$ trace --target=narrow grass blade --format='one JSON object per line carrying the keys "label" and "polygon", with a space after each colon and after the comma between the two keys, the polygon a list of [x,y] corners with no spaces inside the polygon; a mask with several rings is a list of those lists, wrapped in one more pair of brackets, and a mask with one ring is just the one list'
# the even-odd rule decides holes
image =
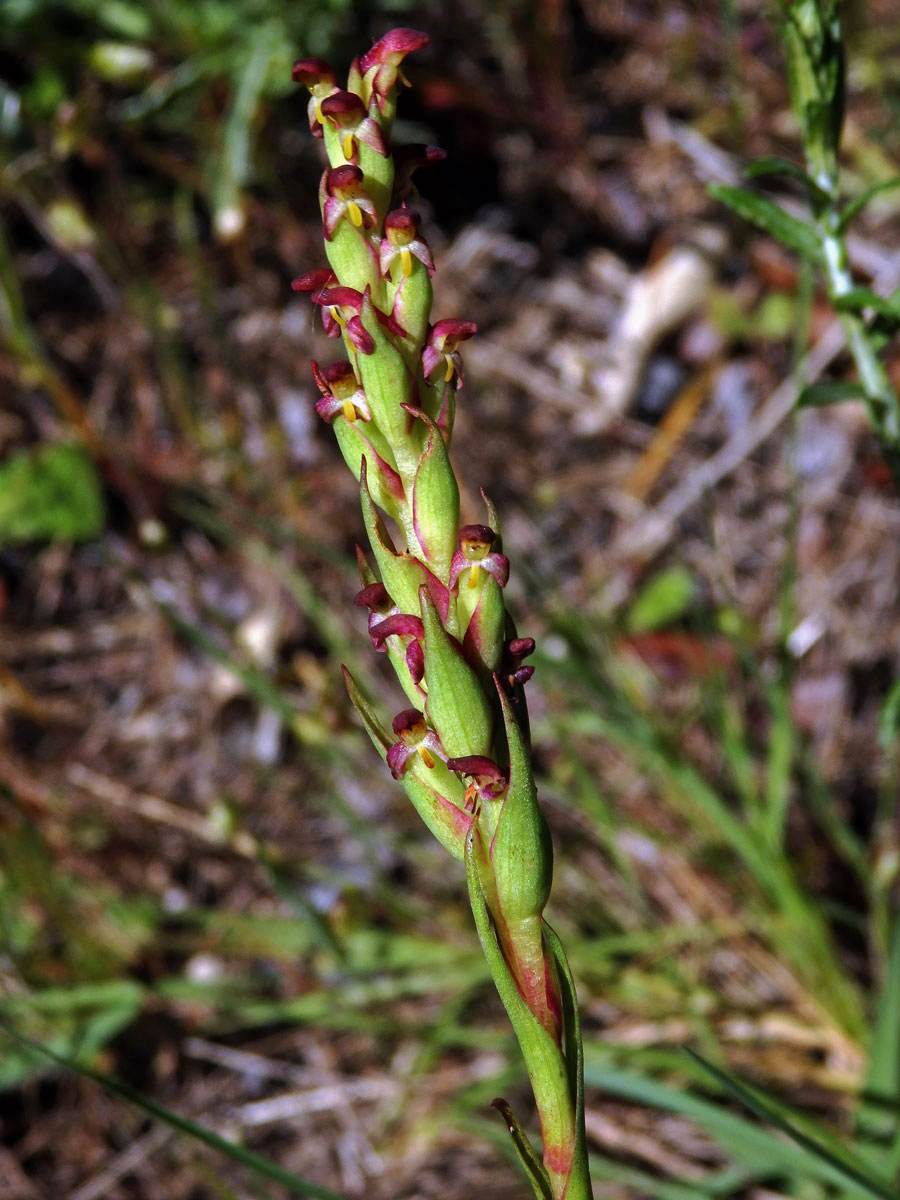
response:
{"label": "narrow grass blade", "polygon": [[[678,1114],[695,1122],[737,1161],[753,1168],[759,1181],[783,1180],[800,1177],[843,1188],[847,1197],[869,1197],[873,1194],[868,1187],[849,1181],[846,1172],[794,1143],[776,1135],[769,1129],[724,1108],[720,1102],[703,1097],[690,1090],[669,1085],[636,1072],[607,1066],[590,1053],[586,1057],[585,1078],[588,1085],[610,1095],[638,1104]],[[878,1193],[881,1200],[899,1200],[889,1189]],[[691,1060],[706,1074],[706,1066],[695,1054]]]}
{"label": "narrow grass blade", "polygon": [[61,1067],[90,1080],[108,1092],[128,1102],[173,1129],[207,1145],[252,1172],[282,1185],[293,1195],[320,1200],[348,1200],[343,1195],[305,1180],[252,1150],[235,1144],[197,1122],[178,1114],[113,1077],[105,1075],[50,1050],[46,1047],[2,1024],[0,1030],[8,1037]]}
{"label": "narrow grass blade", "polygon": [[821,242],[815,229],[808,223],[793,216],[764,196],[741,188],[723,185],[711,185],[707,190],[711,196],[729,207],[740,216],[756,225],[786,246],[805,257],[815,261],[821,253]]}
{"label": "narrow grass blade", "polygon": [[[900,1191],[887,1180],[875,1175],[866,1163],[843,1146],[827,1130],[817,1127],[814,1133],[800,1127],[796,1115],[786,1116],[783,1106],[714,1065],[685,1046],[685,1052],[726,1091],[750,1111],[782,1132],[809,1155],[837,1171],[847,1184],[854,1185],[879,1200],[900,1200]],[[803,1124],[808,1127],[811,1123],[804,1119]]]}
{"label": "narrow grass blade", "polygon": [[896,1106],[900,1105],[900,912],[895,917],[884,980],[878,1003],[872,1039],[869,1049],[869,1068],[865,1082],[864,1099],[858,1114],[858,1127],[864,1135],[893,1139],[889,1156],[889,1168],[895,1173],[900,1165],[900,1110]]}

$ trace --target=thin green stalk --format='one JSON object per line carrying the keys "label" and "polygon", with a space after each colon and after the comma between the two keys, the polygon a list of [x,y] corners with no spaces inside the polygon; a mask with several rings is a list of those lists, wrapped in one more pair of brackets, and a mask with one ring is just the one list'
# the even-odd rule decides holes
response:
{"label": "thin green stalk", "polygon": [[829,296],[838,312],[858,374],[871,425],[880,441],[890,469],[900,484],[900,402],[859,307],[845,303],[855,290],[844,236],[850,215],[858,210],[852,206],[842,212],[840,205],[838,153],[845,106],[845,52],[837,0],[791,0],[780,25],[787,53],[792,104],[800,124],[809,181],[809,197],[820,250],[818,257]]}

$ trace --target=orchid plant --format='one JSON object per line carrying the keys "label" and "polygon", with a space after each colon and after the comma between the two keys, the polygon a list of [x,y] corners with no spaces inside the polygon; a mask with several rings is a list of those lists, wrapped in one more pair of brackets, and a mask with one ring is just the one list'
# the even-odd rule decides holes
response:
{"label": "orchid plant", "polygon": [[503,597],[511,566],[503,551],[499,516],[484,490],[485,523],[460,524],[458,486],[448,454],[463,375],[459,346],[476,333],[475,323],[450,317],[431,323],[433,260],[412,201],[412,171],[445,157],[436,146],[407,146],[393,154],[390,139],[405,56],[427,44],[425,33],[395,28],[351,64],[346,89],[326,62],[313,57],[296,62],[292,77],[308,89],[311,134],[323,141],[328,160],[319,191],[327,267],[301,276],[292,284],[320,309],[326,335],[341,341],[347,359],[311,369],[321,396],[315,410],[333,427],[343,458],[359,482],[362,511],[373,562],[359,550],[360,588],[355,603],[368,611],[368,630],[375,651],[388,655],[406,702],[387,728],[348,670],[343,669],[351,698],[376,748],[432,833],[464,867],[478,936],[524,1055],[540,1121],[541,1158],[505,1101],[495,1100],[537,1197],[543,1200],[587,1200],[591,1195],[584,1130],[582,1053],[576,992],[560,940],[543,917],[552,880],[552,844],[546,820],[538,802],[531,761],[524,687],[534,670],[527,662],[535,641],[518,636]]}

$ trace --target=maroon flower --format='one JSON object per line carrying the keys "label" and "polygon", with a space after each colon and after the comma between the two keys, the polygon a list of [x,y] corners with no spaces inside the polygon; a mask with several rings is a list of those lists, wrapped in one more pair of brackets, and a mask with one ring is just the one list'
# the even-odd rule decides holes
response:
{"label": "maroon flower", "polygon": [[427,45],[430,39],[427,34],[408,28],[398,28],[388,32],[359,59],[359,70],[364,78],[370,77],[372,90],[379,107],[383,112],[385,100],[398,79],[408,86],[408,82],[403,75],[400,65],[406,55]]}
{"label": "maroon flower", "polygon": [[295,62],[292,72],[293,81],[305,85],[312,95],[308,105],[308,114],[310,130],[315,137],[323,138],[321,105],[322,101],[338,90],[335,73],[325,60],[317,58],[307,58]]}
{"label": "maroon flower", "polygon": [[476,804],[476,797],[482,802],[497,799],[508,787],[508,776],[492,759],[479,755],[469,755],[446,760],[449,771],[465,776],[469,780],[465,793],[465,811],[474,811]]}
{"label": "maroon flower", "polygon": [[417,754],[427,768],[433,769],[436,756],[446,761],[446,756],[436,732],[427,726],[424,715],[418,709],[407,709],[398,714],[392,722],[393,731],[399,740],[387,750],[387,763],[395,780],[401,778],[410,759]]}
{"label": "maroon flower", "polygon": [[364,142],[382,156],[387,157],[388,151],[381,129],[375,120],[369,117],[364,103],[359,96],[351,92],[337,90],[324,99],[319,108],[322,117],[330,122],[341,135],[343,153],[348,162],[355,163],[357,155],[357,142]]}
{"label": "maroon flower", "polygon": [[429,276],[434,275],[434,265],[430,250],[425,241],[418,236],[418,229],[421,219],[415,211],[402,208],[388,213],[384,221],[385,236],[380,245],[380,267],[382,275],[387,276],[395,259],[399,256],[402,276],[409,277],[412,272],[412,258],[416,257],[427,268]]}
{"label": "maroon flower", "polygon": [[334,363],[322,370],[314,359],[312,363],[313,375],[323,398],[315,404],[315,411],[331,425],[338,415],[342,415],[351,422],[361,419],[367,422],[371,420],[371,415],[364,390],[357,380],[351,364],[345,361]]}
{"label": "maroon flower", "polygon": [[323,323],[328,334],[330,331],[324,313],[329,312],[331,321],[335,323],[340,331],[345,331],[355,350],[368,355],[374,352],[375,344],[370,334],[365,329],[359,316],[364,296],[354,289],[335,284],[310,296],[313,303],[323,308]]}
{"label": "maroon flower", "polygon": [[356,606],[369,608],[368,631],[375,647],[380,652],[386,652],[387,648],[383,640],[377,640],[373,635],[373,629],[384,620],[387,616],[399,613],[399,609],[390,596],[382,582],[376,582],[363,587],[353,599]]}
{"label": "maroon flower", "polygon": [[399,612],[382,619],[369,628],[374,647],[379,652],[387,651],[386,639],[391,636],[410,637],[421,639],[424,635],[424,630],[421,618],[411,614],[404,614]]}
{"label": "maroon flower", "polygon": [[310,298],[313,303],[321,307],[323,328],[328,337],[340,337],[345,324],[335,318],[330,305],[332,301],[328,299],[328,294],[339,286],[337,277],[331,269],[326,268],[305,273],[292,281],[291,286],[293,291],[310,293]]}
{"label": "maroon flower", "polygon": [[424,375],[427,382],[441,361],[445,363],[444,380],[445,384],[455,380],[454,385],[457,389],[463,385],[462,363],[458,352],[459,343],[473,336],[477,331],[477,325],[472,322],[455,319],[445,319],[436,323],[430,331],[422,357]]}
{"label": "maroon flower", "polygon": [[329,287],[311,296],[313,303],[328,307],[334,320],[345,329],[354,347],[362,353],[371,354],[374,350],[374,342],[370,334],[365,330],[360,317],[364,304],[368,303],[380,325],[397,336],[406,337],[406,330],[391,316],[384,313],[371,302],[368,286],[365,293],[361,293],[354,289],[337,285]]}
{"label": "maroon flower", "polygon": [[479,571],[483,569],[491,575],[502,589],[506,585],[509,575],[509,559],[505,556],[490,549],[498,537],[490,527],[483,525],[467,525],[460,528],[458,548],[451,559],[450,580],[450,589],[456,589],[460,574],[469,570],[468,587],[475,587],[479,579]]}
{"label": "maroon flower", "polygon": [[370,228],[377,223],[377,215],[373,202],[363,189],[364,176],[358,166],[347,164],[327,171],[323,177],[323,183],[325,195],[323,207],[323,221],[326,240],[330,241],[340,220],[346,217],[355,228]]}

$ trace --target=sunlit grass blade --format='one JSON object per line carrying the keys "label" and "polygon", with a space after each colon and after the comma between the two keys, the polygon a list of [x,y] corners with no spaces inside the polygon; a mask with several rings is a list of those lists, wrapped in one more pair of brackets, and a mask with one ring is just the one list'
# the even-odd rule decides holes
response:
{"label": "sunlit grass blade", "polygon": [[4,1024],[0,1026],[0,1032],[45,1059],[96,1084],[113,1095],[128,1102],[169,1127],[202,1143],[222,1154],[254,1174],[282,1185],[292,1195],[311,1198],[315,1200],[348,1200],[344,1196],[300,1177],[254,1151],[231,1142],[207,1127],[177,1113],[113,1077],[94,1070],[74,1060],[55,1053],[39,1043],[18,1033]]}

